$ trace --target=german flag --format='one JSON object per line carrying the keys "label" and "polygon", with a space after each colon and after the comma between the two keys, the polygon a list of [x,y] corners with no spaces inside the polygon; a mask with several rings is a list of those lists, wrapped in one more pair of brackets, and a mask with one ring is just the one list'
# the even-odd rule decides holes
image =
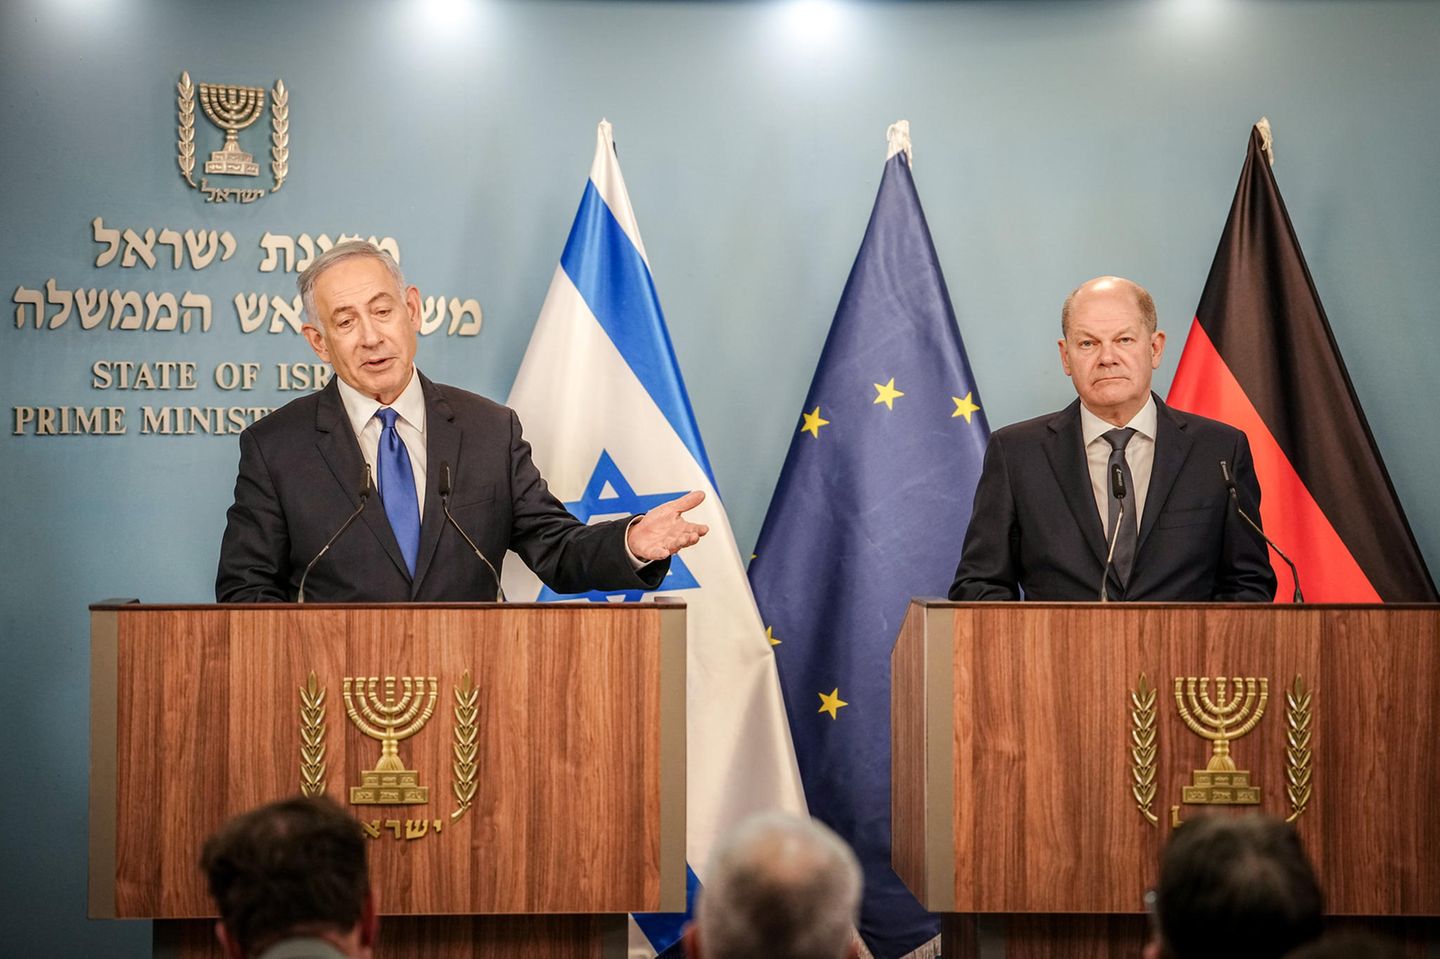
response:
{"label": "german flag", "polygon": [[[1234,201],[1167,399],[1175,407],[1229,423],[1246,431],[1263,493],[1262,526],[1297,564],[1306,599],[1313,602],[1435,602],[1437,593],[1360,406],[1267,159],[1270,127],[1264,119],[1253,129]],[[1291,596],[1289,568],[1272,556],[1279,582],[1277,597]]]}

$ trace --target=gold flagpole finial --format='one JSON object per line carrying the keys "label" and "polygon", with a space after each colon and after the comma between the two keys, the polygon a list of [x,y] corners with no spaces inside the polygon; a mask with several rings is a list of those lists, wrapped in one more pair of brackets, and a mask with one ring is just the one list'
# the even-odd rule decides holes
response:
{"label": "gold flagpole finial", "polygon": [[1270,123],[1267,117],[1262,116],[1255,126],[1262,138],[1262,150],[1265,154],[1269,163],[1273,167],[1275,161],[1273,147],[1273,135]]}

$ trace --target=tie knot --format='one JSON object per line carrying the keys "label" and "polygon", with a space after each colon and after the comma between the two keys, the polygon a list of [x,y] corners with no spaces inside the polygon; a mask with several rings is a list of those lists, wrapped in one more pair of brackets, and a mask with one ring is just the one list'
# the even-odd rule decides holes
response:
{"label": "tie knot", "polygon": [[377,411],[376,415],[382,422],[383,429],[393,429],[398,418],[398,414],[393,408],[383,407]]}
{"label": "tie knot", "polygon": [[1137,431],[1133,428],[1124,428],[1122,429],[1114,429],[1102,434],[1102,438],[1109,444],[1113,451],[1119,451],[1124,450],[1130,440]]}

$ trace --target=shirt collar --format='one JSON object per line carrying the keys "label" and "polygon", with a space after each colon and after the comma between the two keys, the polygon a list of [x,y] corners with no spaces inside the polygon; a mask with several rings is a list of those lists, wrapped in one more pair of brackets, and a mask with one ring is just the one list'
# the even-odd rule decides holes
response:
{"label": "shirt collar", "polygon": [[[1124,427],[1135,429],[1137,433],[1154,442],[1157,428],[1157,406],[1152,392],[1144,405]],[[1080,410],[1083,444],[1087,447],[1115,427],[1092,412],[1081,402]]]}
{"label": "shirt collar", "polygon": [[[348,418],[356,435],[360,434],[382,406],[378,401],[337,378],[339,393]],[[403,391],[389,407],[395,410],[401,419],[423,434],[425,429],[425,407],[423,391],[417,369],[412,368],[412,374],[409,382]]]}
{"label": "shirt collar", "polygon": [[308,937],[287,939],[273,945],[261,954],[260,959],[332,959],[345,959],[345,953],[332,943],[324,939]]}

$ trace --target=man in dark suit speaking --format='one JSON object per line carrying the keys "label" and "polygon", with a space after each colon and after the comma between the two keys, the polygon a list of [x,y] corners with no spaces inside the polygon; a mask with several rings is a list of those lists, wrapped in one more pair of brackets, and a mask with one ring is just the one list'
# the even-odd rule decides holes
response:
{"label": "man in dark suit speaking", "polygon": [[1158,329],[1153,298],[1138,284],[1116,277],[1099,277],[1074,290],[1063,306],[1060,360],[1079,397],[1067,409],[998,430],[990,438],[958,569],[949,595],[952,600],[1093,600],[1100,597],[1107,556],[1112,564],[1104,585],[1108,598],[1141,601],[1271,601],[1277,584],[1262,539],[1239,518],[1230,500],[1221,461],[1235,481],[1242,507],[1258,518],[1260,492],[1245,434],[1222,423],[1169,408],[1150,391],[1152,373],[1160,364],[1166,335]]}
{"label": "man in dark suit speaking", "polygon": [[[643,515],[585,526],[552,495],[534,464],[515,412],[482,397],[426,379],[413,365],[421,319],[420,292],[406,283],[392,257],[368,243],[352,240],[324,252],[298,279],[306,316],[303,333],[318,356],[333,367],[336,375],[325,388],[276,410],[241,433],[239,473],[221,547],[215,594],[219,602],[280,602],[296,600],[305,570],[352,515],[359,515],[308,573],[303,599],[334,602],[455,601],[488,600],[498,595],[497,572],[507,549],[512,549],[550,586],[560,593],[658,587],[675,552],[698,541],[708,528],[684,520],[683,512],[701,503],[703,492],[692,492]],[[486,558],[477,557],[459,528]]]}

